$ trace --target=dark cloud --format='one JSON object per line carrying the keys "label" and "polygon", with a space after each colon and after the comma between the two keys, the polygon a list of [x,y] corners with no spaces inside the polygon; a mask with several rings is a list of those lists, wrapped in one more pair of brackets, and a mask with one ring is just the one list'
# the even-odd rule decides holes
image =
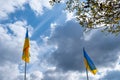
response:
{"label": "dark cloud", "polygon": [[[120,48],[119,44],[120,38],[119,38],[120,36],[111,35],[107,35],[106,37],[105,33],[100,32],[100,30],[99,30],[91,36],[91,39],[86,41],[83,36],[83,30],[78,23],[76,23],[72,21],[68,22],[62,26],[58,26],[55,30],[54,34],[52,34],[52,36],[49,40],[48,42],[51,44],[57,44],[58,48],[53,54],[52,52],[51,59],[53,59],[55,60],[52,60],[52,64],[56,63],[57,68],[61,69],[65,71],[74,70],[84,70],[83,58],[83,54],[82,50],[84,46],[85,47],[87,52],[92,59],[96,66],[101,67],[109,67],[115,63],[118,58],[118,52]],[[89,36],[89,35],[90,34],[86,35]]]}
{"label": "dark cloud", "polygon": [[90,40],[86,43],[87,49],[87,50],[90,54],[92,58],[93,56],[93,58],[96,63],[96,65],[101,66],[108,67],[106,66],[110,67],[108,66],[114,66],[114,64],[118,58],[119,57],[118,54],[119,56],[118,52],[120,51],[119,49],[120,49],[119,43],[120,39],[120,36],[110,35],[105,35],[105,33],[99,32],[98,32],[95,34],[94,35],[91,40]]}
{"label": "dark cloud", "polygon": [[[59,71],[49,71],[51,70],[48,71],[44,73],[44,77],[43,80],[70,80],[70,73],[68,73],[70,72],[66,73]],[[72,77],[74,77],[73,75]],[[76,78],[75,80],[77,80]],[[72,80],[72,79],[71,78],[71,80]]]}
{"label": "dark cloud", "polygon": [[110,71],[108,72],[107,73],[102,79],[99,80],[119,80],[120,78],[120,71]]}
{"label": "dark cloud", "polygon": [[82,62],[81,59],[82,58],[81,53],[82,53],[81,50],[82,52],[83,42],[84,42],[82,38],[82,31],[79,25],[80,24],[77,24],[73,22],[68,22],[66,25],[62,26],[61,26],[57,28],[56,29],[52,37],[50,38],[49,42],[52,44],[56,44],[58,45],[58,49],[53,53],[52,52],[52,57],[54,58],[56,62],[58,67],[63,69],[64,70],[76,70],[80,69],[81,66],[83,66],[81,62]]}
{"label": "dark cloud", "polygon": [[55,72],[51,71],[48,71],[44,73],[44,77],[43,80],[59,80],[62,79],[57,77],[59,77],[58,74],[55,76]]}

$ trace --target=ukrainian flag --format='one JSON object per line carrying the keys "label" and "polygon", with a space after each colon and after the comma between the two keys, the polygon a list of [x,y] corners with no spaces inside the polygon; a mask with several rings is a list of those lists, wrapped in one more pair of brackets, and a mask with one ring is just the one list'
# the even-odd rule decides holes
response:
{"label": "ukrainian flag", "polygon": [[26,29],[26,37],[25,38],[23,50],[22,59],[23,60],[28,63],[30,62],[30,58],[28,57],[30,57],[29,48],[30,46],[28,33],[28,29]]}
{"label": "ukrainian flag", "polygon": [[83,47],[84,58],[84,62],[86,69],[93,73],[95,75],[97,72],[97,70],[94,64],[90,58],[87,54],[84,48]]}

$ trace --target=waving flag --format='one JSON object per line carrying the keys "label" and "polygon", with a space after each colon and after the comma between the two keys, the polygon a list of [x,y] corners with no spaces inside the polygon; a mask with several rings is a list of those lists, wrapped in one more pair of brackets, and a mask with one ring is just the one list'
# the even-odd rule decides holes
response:
{"label": "waving flag", "polygon": [[30,58],[28,57],[30,57],[29,48],[30,46],[28,33],[28,28],[26,31],[26,35],[24,45],[23,49],[22,60],[23,60],[28,63],[30,62]]}
{"label": "waving flag", "polygon": [[97,70],[94,64],[90,58],[87,54],[84,48],[83,47],[84,59],[84,63],[86,67],[86,69],[93,73],[95,75],[97,72]]}

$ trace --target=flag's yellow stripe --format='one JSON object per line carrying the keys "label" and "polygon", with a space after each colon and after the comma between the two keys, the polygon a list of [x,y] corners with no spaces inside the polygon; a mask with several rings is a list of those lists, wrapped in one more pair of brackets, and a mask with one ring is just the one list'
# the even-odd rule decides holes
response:
{"label": "flag's yellow stripe", "polygon": [[87,60],[84,58],[84,62],[87,69],[88,70],[95,75],[97,73],[97,69],[92,70],[90,67],[90,65],[89,65]]}

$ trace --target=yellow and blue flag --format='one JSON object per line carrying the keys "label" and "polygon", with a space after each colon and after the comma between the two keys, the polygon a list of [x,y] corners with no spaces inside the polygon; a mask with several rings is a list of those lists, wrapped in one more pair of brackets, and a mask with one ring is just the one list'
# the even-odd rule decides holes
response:
{"label": "yellow and blue flag", "polygon": [[22,59],[23,60],[28,63],[30,62],[30,55],[29,51],[30,45],[29,40],[28,29],[26,29],[26,34],[24,44],[23,50]]}
{"label": "yellow and blue flag", "polygon": [[87,54],[84,48],[83,47],[84,58],[84,62],[86,69],[93,73],[95,75],[97,72],[97,70],[94,64],[90,58]]}

